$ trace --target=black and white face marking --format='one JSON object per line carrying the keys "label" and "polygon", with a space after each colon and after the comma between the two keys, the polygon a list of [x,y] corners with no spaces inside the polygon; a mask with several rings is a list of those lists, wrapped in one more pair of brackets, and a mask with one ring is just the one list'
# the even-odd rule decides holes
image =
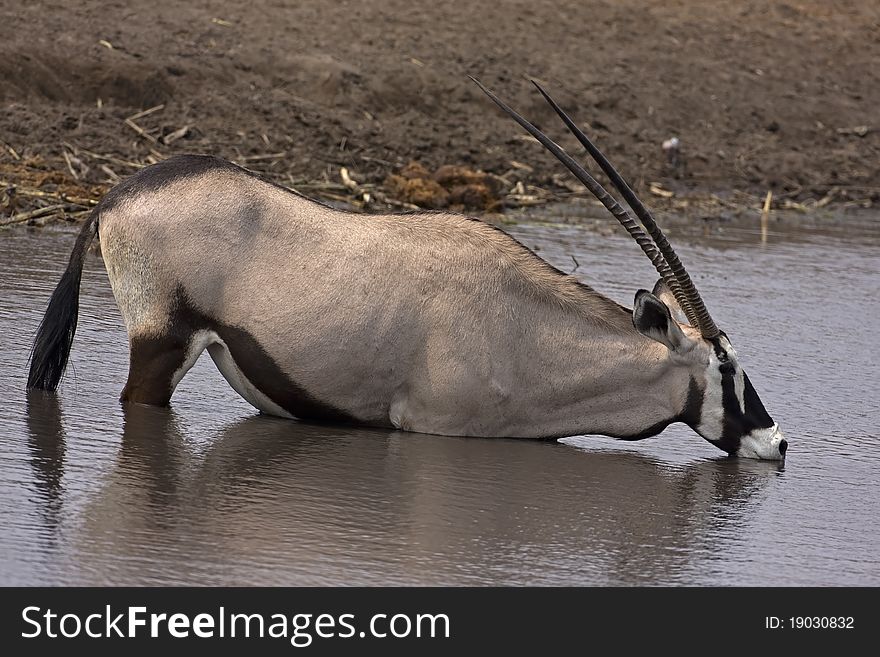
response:
{"label": "black and white face marking", "polygon": [[736,353],[726,335],[722,333],[711,341],[712,347],[706,372],[706,381],[700,422],[696,429],[702,436],[729,454],[751,458],[780,460],[784,458],[787,442],[778,426],[770,417],[744,371],[739,365]]}

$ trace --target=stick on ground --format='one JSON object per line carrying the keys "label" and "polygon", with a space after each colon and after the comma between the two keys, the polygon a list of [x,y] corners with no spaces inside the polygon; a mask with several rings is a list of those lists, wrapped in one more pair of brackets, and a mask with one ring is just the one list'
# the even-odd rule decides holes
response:
{"label": "stick on ground", "polygon": [[0,227],[4,227],[20,223],[25,222],[31,219],[51,214],[58,211],[65,209],[66,205],[64,204],[56,204],[26,212],[16,214],[9,218],[0,222]]}

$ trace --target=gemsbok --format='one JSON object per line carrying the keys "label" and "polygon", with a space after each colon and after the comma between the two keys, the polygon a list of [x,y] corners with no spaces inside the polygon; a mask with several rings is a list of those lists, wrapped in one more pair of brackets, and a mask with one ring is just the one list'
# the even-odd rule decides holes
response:
{"label": "gemsbok", "polygon": [[691,279],[648,210],[605,157],[539,85],[542,94],[612,182],[641,224],[565,151],[477,82],[493,101],[557,157],[620,221],[661,275],[652,292],[638,290],[631,311],[550,265],[505,233],[481,221],[450,213],[362,215],[330,208],[227,162],[210,156],[181,155],[145,168],[117,185],[97,205],[77,237],[67,268],[51,297],[33,347],[27,387],[55,391],[64,372],[76,329],[82,266],[91,241],[98,235],[107,274],[129,336],[130,368],[120,401],[167,406],[177,385],[205,349],[234,390],[260,411],[277,416],[385,427],[432,434],[491,437],[551,438],[598,433],[633,441],[655,435],[672,422],[682,422],[732,456],[782,460],[788,443],[762,404],[726,335],[716,327]]}

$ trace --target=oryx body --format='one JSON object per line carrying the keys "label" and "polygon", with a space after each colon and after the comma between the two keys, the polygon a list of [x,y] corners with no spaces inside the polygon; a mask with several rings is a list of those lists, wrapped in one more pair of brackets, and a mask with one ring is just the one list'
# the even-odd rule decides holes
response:
{"label": "oryx body", "polygon": [[[264,180],[228,162],[205,156],[179,156],[143,170],[117,186],[101,201],[81,233],[65,275],[54,295],[36,342],[29,386],[54,389],[63,372],[75,328],[79,276],[88,242],[97,234],[113,292],[125,320],[130,342],[130,369],[122,401],[167,405],[177,384],[206,348],[231,387],[262,412],[289,417],[348,422],[446,435],[548,438],[589,432],[636,439],[658,433],[671,422],[684,421],[728,453],[780,459],[786,444],[743,374],[723,333],[706,341],[698,329],[672,319],[685,314],[668,288],[659,283],[654,294],[640,293],[632,312],[547,264],[506,234],[482,222],[451,214],[359,215],[330,208]],[[733,364],[726,383],[718,367]]]}

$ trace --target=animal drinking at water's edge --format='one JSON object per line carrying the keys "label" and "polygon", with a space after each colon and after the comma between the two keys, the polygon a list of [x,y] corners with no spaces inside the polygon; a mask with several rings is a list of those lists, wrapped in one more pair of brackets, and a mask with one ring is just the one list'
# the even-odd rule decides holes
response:
{"label": "animal drinking at water's edge", "polygon": [[230,386],[255,407],[272,415],[379,426],[444,435],[548,438],[593,432],[633,440],[657,434],[671,422],[684,422],[716,446],[732,455],[781,460],[788,445],[747,378],[726,335],[718,330],[683,266],[649,213],[606,159],[549,97],[543,94],[606,174],[641,221],[642,225],[554,142],[484,89],[492,99],[532,134],[604,203],[650,258],[661,277],[651,293],[640,289],[630,311],[549,265],[506,234],[482,222],[453,214],[360,215],[332,209],[264,180],[228,162],[205,156],[180,156],[146,168],[116,186],[100,202],[79,234],[66,270],[52,296],[34,344],[28,387],[55,390],[65,369],[76,327],[81,273],[88,245],[98,235],[108,276],[129,334],[130,367],[122,402],[167,405],[177,384],[206,348]]}

